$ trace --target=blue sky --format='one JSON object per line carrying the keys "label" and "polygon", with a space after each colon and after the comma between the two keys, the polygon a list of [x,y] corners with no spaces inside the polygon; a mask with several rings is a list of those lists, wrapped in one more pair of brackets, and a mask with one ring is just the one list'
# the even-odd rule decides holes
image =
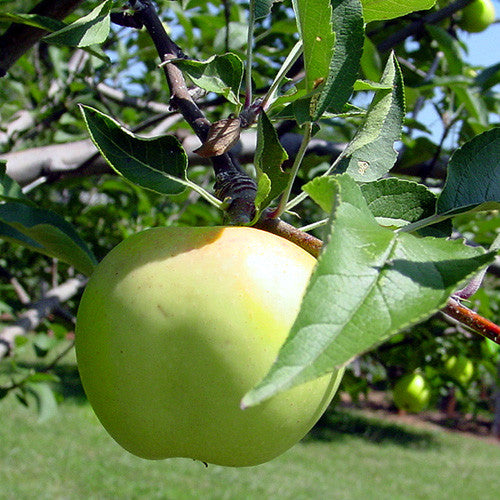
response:
{"label": "blue sky", "polygon": [[[478,33],[468,33],[461,31],[460,38],[467,46],[468,52],[465,56],[465,60],[473,66],[487,67],[496,64],[500,62],[500,0],[493,0],[497,16],[497,22],[489,26],[485,31]],[[440,119],[430,106],[426,106],[419,115],[419,120],[425,123],[432,132],[431,140],[436,141],[440,140],[442,128]],[[451,133],[445,143],[445,147],[454,147],[456,137]]]}
{"label": "blue sky", "polygon": [[[467,58],[468,62],[484,66],[488,66],[500,62],[500,22],[497,22],[491,25],[484,31],[480,33],[471,34],[463,33],[462,38],[467,44],[469,48],[469,54]],[[497,20],[500,19],[500,1],[495,1],[494,3],[497,15]]]}

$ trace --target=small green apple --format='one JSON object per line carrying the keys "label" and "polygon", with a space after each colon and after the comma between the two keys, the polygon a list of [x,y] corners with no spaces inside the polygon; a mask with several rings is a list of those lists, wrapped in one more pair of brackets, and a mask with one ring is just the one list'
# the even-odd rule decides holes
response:
{"label": "small green apple", "polygon": [[401,409],[412,412],[420,412],[428,406],[431,393],[430,386],[424,377],[419,373],[416,372],[407,374],[397,381],[393,390],[393,400],[396,406]]}
{"label": "small green apple", "polygon": [[495,21],[495,8],[491,0],[475,0],[462,10],[462,15],[458,22],[458,26],[465,31],[472,33],[482,32]]}
{"label": "small green apple", "polygon": [[474,372],[474,366],[471,360],[463,356],[450,356],[445,362],[444,366],[446,374],[457,381],[463,385],[466,385],[470,380]]}
{"label": "small green apple", "polygon": [[342,373],[330,374],[282,393],[255,407],[240,409],[240,400],[269,370],[298,312],[303,294],[316,261],[311,255],[287,240],[253,228],[169,228],[150,229],[128,238],[111,251],[97,267],[86,288],[79,307],[76,330],[76,353],[83,386],[96,414],[111,436],[130,453],[146,458],[188,457],[215,464],[230,466],[248,466],[266,462],[284,452],[302,438],[318,420],[337,390]]}

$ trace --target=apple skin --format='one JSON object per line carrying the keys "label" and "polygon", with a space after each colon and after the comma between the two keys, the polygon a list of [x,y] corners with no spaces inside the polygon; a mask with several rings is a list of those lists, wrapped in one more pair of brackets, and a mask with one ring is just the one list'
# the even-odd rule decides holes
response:
{"label": "apple skin", "polygon": [[83,386],[94,411],[110,435],[124,448],[137,456],[150,459],[186,457],[224,466],[252,466],[271,460],[298,442],[319,419],[337,390],[343,373],[333,373],[286,391],[255,407],[240,409],[241,398],[268,372],[298,312],[303,294],[316,261],[311,255],[287,240],[260,230],[245,227],[215,228],[170,227],[150,229],[131,236],[112,250],[97,267],[86,287],[78,311],[76,331],[76,354]]}
{"label": "apple skin", "polygon": [[474,366],[471,360],[464,356],[452,356],[446,360],[444,366],[446,374],[461,384],[466,385],[470,380],[474,372]]}
{"label": "apple skin", "polygon": [[409,373],[397,381],[393,390],[393,401],[398,408],[414,413],[420,412],[428,406],[430,399],[431,392],[429,384],[421,374],[417,373]]}
{"label": "apple skin", "polygon": [[471,33],[476,33],[484,31],[485,29],[495,21],[495,8],[491,0],[476,0],[465,7],[462,11],[462,16],[458,22],[459,27],[464,30]]}

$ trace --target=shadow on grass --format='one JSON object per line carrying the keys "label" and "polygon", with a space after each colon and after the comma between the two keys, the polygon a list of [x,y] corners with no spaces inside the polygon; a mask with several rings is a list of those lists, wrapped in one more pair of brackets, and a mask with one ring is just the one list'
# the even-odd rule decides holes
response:
{"label": "shadow on grass", "polygon": [[406,447],[419,448],[425,448],[438,447],[439,445],[434,434],[428,431],[419,429],[415,429],[395,423],[368,417],[343,410],[331,409],[326,412],[306,437],[304,442],[311,441],[338,441],[343,439],[346,435],[357,436],[373,443],[390,444],[394,444]]}

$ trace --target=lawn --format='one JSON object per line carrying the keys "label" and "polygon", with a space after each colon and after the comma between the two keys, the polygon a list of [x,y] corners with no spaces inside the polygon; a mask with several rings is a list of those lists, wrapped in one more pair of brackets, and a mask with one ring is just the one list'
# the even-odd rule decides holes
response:
{"label": "lawn", "polygon": [[115,499],[246,499],[308,499],[432,499],[497,500],[500,489],[500,445],[460,435],[412,428],[367,418],[359,414],[330,412],[305,440],[274,461],[257,467],[234,469],[202,464],[188,459],[173,459],[162,461],[149,461],[137,458],[122,450],[103,430],[86,401],[77,392],[62,403],[57,416],[40,424],[33,410],[26,409],[10,396],[0,402],[0,500]]}

